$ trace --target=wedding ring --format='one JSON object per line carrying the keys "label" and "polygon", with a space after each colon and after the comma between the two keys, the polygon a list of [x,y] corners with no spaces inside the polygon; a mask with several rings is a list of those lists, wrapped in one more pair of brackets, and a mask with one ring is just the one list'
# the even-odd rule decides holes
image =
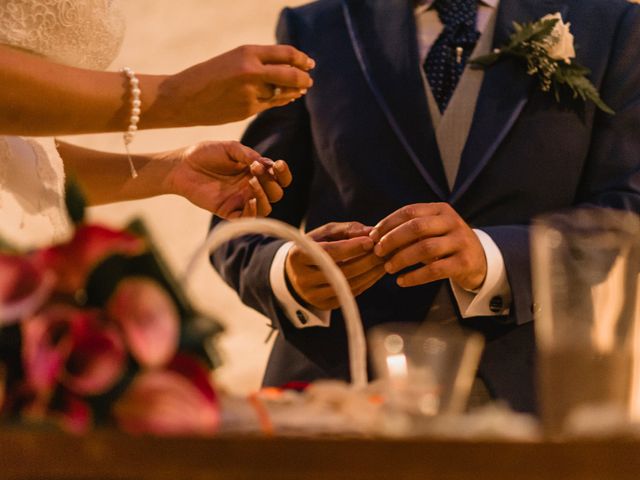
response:
{"label": "wedding ring", "polygon": [[266,87],[271,89],[270,95],[262,97],[259,97],[258,100],[264,102],[269,102],[273,101],[277,97],[282,94],[282,88],[274,85],[271,85],[267,84]]}

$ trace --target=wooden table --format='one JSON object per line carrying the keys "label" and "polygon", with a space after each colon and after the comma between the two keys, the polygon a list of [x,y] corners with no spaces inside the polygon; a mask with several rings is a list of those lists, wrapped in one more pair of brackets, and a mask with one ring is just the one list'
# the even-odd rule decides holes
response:
{"label": "wooden table", "polygon": [[556,479],[569,480],[640,480],[640,442],[631,440],[587,441],[564,443],[531,443],[412,440],[314,438],[277,438],[226,436],[210,439],[188,438],[154,438],[132,437],[109,431],[97,432],[85,437],[74,437],[59,433],[4,428],[0,434],[0,480],[258,480],[321,480],[391,479],[504,480]]}

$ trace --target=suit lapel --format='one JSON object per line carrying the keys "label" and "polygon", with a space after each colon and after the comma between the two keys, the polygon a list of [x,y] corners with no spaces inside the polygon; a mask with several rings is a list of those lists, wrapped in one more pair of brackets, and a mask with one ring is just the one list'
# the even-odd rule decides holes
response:
{"label": "suit lapel", "polygon": [[[537,82],[535,78],[526,74],[526,66],[515,60],[508,59],[497,63],[486,70],[471,128],[461,159],[458,174],[449,202],[453,204],[465,193],[498,149],[527,103],[531,90]],[[560,11],[565,16],[566,6],[559,5],[559,0],[502,0],[499,7],[494,36],[494,48],[504,45],[513,31],[513,21],[521,23],[537,20],[546,14]]]}
{"label": "suit lapel", "polygon": [[343,10],[351,41],[362,71],[371,90],[388,120],[391,127],[421,175],[436,195],[443,201],[448,197],[448,187],[440,157],[420,71],[415,22],[410,0],[343,0]]}

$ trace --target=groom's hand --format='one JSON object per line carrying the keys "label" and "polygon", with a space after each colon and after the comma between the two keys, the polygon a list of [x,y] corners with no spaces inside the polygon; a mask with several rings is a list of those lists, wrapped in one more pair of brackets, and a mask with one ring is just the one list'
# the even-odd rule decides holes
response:
{"label": "groom's hand", "polygon": [[[358,296],[373,285],[385,274],[384,267],[384,260],[373,253],[374,243],[369,236],[371,228],[356,222],[326,224],[308,233],[309,237],[316,241],[333,259],[346,277],[354,296]],[[336,308],[340,305],[336,294],[315,262],[298,247],[294,245],[289,252],[285,265],[285,272],[291,286],[299,297],[309,305],[321,310],[331,310]]]}
{"label": "groom's hand", "polygon": [[374,252],[386,260],[385,267],[387,273],[393,274],[417,265],[423,266],[398,276],[398,284],[403,287],[410,287],[448,278],[464,289],[475,290],[483,284],[487,270],[487,264],[483,248],[475,233],[448,203],[422,203],[405,206],[393,213],[378,223],[369,236],[376,244]]}

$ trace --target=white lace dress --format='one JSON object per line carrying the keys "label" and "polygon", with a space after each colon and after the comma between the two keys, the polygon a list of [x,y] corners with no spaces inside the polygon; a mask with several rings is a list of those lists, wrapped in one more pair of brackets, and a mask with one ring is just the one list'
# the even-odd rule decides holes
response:
{"label": "white lace dress", "polygon": [[[124,20],[118,0],[0,0],[0,43],[12,46],[35,53],[57,62],[83,68],[104,69],[111,63],[117,54],[124,34]],[[64,169],[52,138],[29,138],[0,136],[0,237],[18,247],[29,248],[44,245],[65,237],[69,230],[69,224],[64,206]]]}

